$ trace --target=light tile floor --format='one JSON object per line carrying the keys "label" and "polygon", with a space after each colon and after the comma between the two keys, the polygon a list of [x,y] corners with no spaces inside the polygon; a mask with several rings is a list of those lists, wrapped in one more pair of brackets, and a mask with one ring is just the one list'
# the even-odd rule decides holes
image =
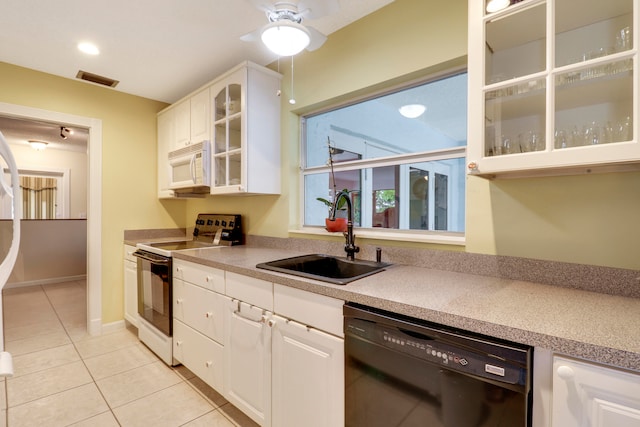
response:
{"label": "light tile floor", "polygon": [[169,368],[138,340],[136,328],[129,328],[95,337],[89,336],[86,331],[86,285],[83,280],[47,285],[7,289],[3,291],[5,347],[13,356],[14,376],[0,382],[0,427],[41,426],[83,426],[100,427],[123,426],[253,427],[257,425],[183,366]]}

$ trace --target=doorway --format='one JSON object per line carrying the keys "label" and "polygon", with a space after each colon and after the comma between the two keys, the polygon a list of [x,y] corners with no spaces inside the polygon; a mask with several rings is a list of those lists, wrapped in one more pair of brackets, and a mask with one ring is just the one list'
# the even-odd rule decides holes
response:
{"label": "doorway", "polygon": [[102,138],[102,120],[94,118],[79,116],[5,103],[0,103],[0,116],[12,117],[27,120],[33,120],[52,123],[60,123],[70,127],[82,128],[87,130],[89,135],[87,146],[87,197],[86,206],[87,228],[87,332],[91,335],[100,335],[102,331],[101,279],[102,275],[101,262],[102,257],[101,248],[101,215],[102,211],[101,194],[102,158],[101,154]]}

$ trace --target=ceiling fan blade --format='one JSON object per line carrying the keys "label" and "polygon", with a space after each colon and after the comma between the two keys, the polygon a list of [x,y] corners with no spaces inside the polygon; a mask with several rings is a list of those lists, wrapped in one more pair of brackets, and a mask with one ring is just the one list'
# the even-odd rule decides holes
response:
{"label": "ceiling fan blade", "polygon": [[262,28],[253,31],[249,33],[245,34],[240,37],[240,41],[241,40],[245,42],[255,42],[261,40],[261,32]]}
{"label": "ceiling fan blade", "polygon": [[265,0],[247,0],[251,5],[260,10],[267,12],[274,10],[274,5],[273,1]]}
{"label": "ceiling fan blade", "polygon": [[298,0],[298,11],[301,12],[305,19],[316,19],[337,13],[340,9],[340,5],[338,0]]}
{"label": "ceiling fan blade", "polygon": [[310,42],[309,46],[307,46],[306,50],[311,51],[315,50],[319,48],[324,44],[328,37],[326,36],[314,28],[309,26],[305,26],[310,33]]}

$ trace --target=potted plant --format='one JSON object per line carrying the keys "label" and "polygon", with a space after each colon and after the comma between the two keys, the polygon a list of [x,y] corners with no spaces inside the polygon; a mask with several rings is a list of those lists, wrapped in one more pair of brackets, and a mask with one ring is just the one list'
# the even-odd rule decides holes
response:
{"label": "potted plant", "polygon": [[[336,203],[336,198],[339,194],[344,192],[349,193],[349,190],[343,188],[342,192],[337,192],[335,181],[335,178],[333,166],[333,155],[335,151],[335,148],[331,146],[329,138],[328,139],[328,146],[329,156],[328,163],[330,167],[331,176],[331,180],[333,184],[333,201],[320,197],[315,199],[325,204],[329,210],[329,215],[325,220],[325,229],[330,232],[345,232],[347,229],[347,223],[346,200],[344,197],[339,198]],[[335,214],[334,219],[330,219],[331,211],[335,207]]]}
{"label": "potted plant", "polygon": [[[344,197],[339,199],[336,205],[335,217],[333,221],[329,217],[325,218],[325,227],[327,231],[332,232],[343,232],[347,230],[347,221],[346,200]],[[328,207],[330,216],[331,209],[334,203],[324,198],[319,197],[315,199],[323,203]],[[334,197],[339,193],[334,190]],[[349,192],[346,188],[342,192]]]}

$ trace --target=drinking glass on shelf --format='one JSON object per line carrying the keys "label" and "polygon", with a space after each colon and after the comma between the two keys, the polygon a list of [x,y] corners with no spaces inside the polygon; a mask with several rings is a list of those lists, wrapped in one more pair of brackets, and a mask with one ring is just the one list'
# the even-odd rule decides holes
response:
{"label": "drinking glass on shelf", "polygon": [[563,130],[556,130],[555,133],[555,147],[558,148],[566,148],[568,147],[568,143],[565,131]]}
{"label": "drinking glass on shelf", "polygon": [[616,37],[616,49],[618,52],[628,50],[632,48],[631,30],[629,26],[622,28],[619,32]]}
{"label": "drinking glass on shelf", "polygon": [[624,120],[618,122],[614,131],[614,141],[618,142],[625,141],[630,141],[632,138],[631,120],[628,115]]}
{"label": "drinking glass on shelf", "polygon": [[590,126],[586,128],[585,133],[585,145],[599,145],[601,138],[600,132],[600,128],[594,120]]}
{"label": "drinking glass on shelf", "polygon": [[501,150],[500,154],[508,154],[512,153],[512,143],[511,138],[503,136],[502,139],[502,143]]}

